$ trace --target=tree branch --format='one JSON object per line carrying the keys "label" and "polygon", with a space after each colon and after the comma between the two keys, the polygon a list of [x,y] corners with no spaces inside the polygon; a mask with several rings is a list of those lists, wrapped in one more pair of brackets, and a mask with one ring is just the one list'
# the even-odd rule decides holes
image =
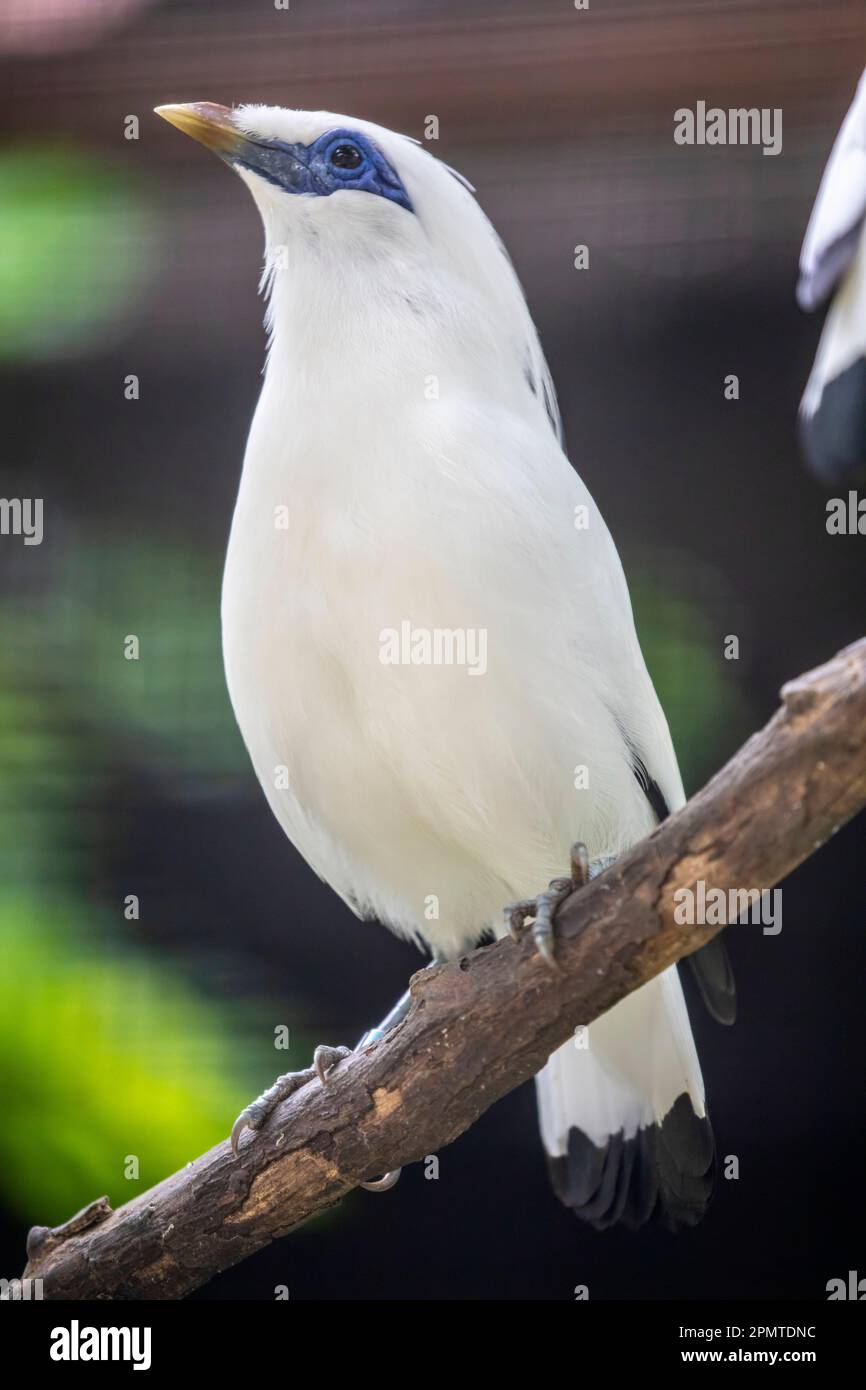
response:
{"label": "tree branch", "polygon": [[407,1018],[386,1038],[340,1064],[327,1087],[310,1083],[281,1105],[259,1136],[247,1135],[235,1160],[226,1141],[112,1214],[103,1198],[54,1231],[34,1227],[29,1236],[26,1277],[42,1279],[45,1299],[177,1299],[308,1219],[366,1180],[440,1150],[467,1129],[493,1103],[537,1072],[558,1045],[632,991],[713,936],[719,927],[678,925],[673,894],[703,880],[709,889],[771,888],[866,804],[866,638],[822,667],[784,686],[781,709],[692,801],[563,906],[558,918],[556,973],[535,953],[530,939],[517,946],[509,940],[476,951],[458,963],[422,970],[412,980],[413,1005]]}

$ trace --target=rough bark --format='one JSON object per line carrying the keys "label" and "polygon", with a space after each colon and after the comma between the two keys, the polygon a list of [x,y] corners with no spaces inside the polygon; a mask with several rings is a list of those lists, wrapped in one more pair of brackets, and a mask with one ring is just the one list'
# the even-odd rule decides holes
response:
{"label": "rough bark", "polygon": [[102,1198],[54,1232],[36,1227],[29,1235],[26,1277],[41,1278],[48,1299],[177,1299],[339,1200],[360,1182],[440,1150],[475,1122],[490,1105],[538,1071],[552,1050],[631,991],[709,939],[720,928],[678,924],[673,893],[704,881],[708,889],[771,888],[866,804],[866,644],[864,639],[820,668],[784,686],[780,710],[684,808],[563,906],[558,919],[557,971],[551,971],[526,939],[518,945],[509,940],[478,950],[458,963],[425,970],[412,977],[413,1008],[391,1035],[340,1064],[327,1087],[311,1082],[280,1106],[261,1134],[245,1136],[237,1160],[225,1141],[114,1213]]}

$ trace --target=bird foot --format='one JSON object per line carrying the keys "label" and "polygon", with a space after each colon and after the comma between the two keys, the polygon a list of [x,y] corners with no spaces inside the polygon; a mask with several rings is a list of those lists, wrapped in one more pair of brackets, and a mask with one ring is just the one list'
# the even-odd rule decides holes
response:
{"label": "bird foot", "polygon": [[[307,1084],[317,1078],[321,1084],[328,1085],[331,1069],[351,1054],[353,1050],[343,1045],[337,1046],[320,1045],[315,1048],[312,1067],[282,1075],[264,1092],[241,1112],[235,1121],[231,1131],[230,1142],[234,1156],[238,1155],[240,1140],[245,1130],[259,1131],[279,1104]],[[397,1169],[376,1180],[359,1184],[367,1191],[384,1192],[393,1187],[399,1179],[402,1169]]]}
{"label": "bird foot", "polygon": [[321,1045],[315,1049],[312,1067],[282,1075],[264,1092],[241,1112],[232,1128],[230,1139],[233,1152],[237,1155],[240,1140],[246,1128],[257,1132],[279,1104],[316,1077],[323,1084],[327,1084],[329,1070],[340,1061],[351,1054],[351,1049],[344,1046],[333,1047]]}
{"label": "bird foot", "polygon": [[579,842],[572,846],[570,856],[570,876],[552,879],[547,890],[533,899],[523,900],[512,904],[504,909],[505,921],[514,940],[520,940],[528,920],[532,920],[531,934],[538,952],[551,968],[558,969],[555,953],[555,920],[557,912],[563,901],[589,881],[589,860],[586,846]]}

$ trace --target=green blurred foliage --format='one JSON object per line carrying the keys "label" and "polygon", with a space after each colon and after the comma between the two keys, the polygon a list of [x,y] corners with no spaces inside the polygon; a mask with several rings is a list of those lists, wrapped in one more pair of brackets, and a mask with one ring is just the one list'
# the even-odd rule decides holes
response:
{"label": "green blurred foliage", "polygon": [[0,153],[0,326],[0,360],[39,360],[88,349],[112,325],[120,323],[140,296],[148,277],[147,237],[142,234],[149,210],[140,188],[126,174],[72,147],[32,145],[13,147]]}
{"label": "green blurred foliage", "polygon": [[717,587],[719,577],[696,571],[689,573],[681,560],[665,565],[665,581],[660,581],[658,561],[651,571],[640,566],[630,587],[636,625],[646,662],[668,720],[687,796],[698,790],[752,731],[750,710],[739,677],[739,663],[723,658],[723,635],[716,630],[708,615],[710,607],[697,596],[708,581]]}
{"label": "green blurred foliage", "polygon": [[[0,889],[5,893],[44,882],[48,864],[57,878],[75,881],[79,868],[76,845],[89,813],[80,804],[85,769],[79,768],[69,736],[53,721],[51,708],[42,697],[18,685],[13,688],[0,659],[0,818]],[[6,640],[0,650],[7,662],[13,652],[16,626],[0,608],[0,621]],[[77,836],[70,836],[71,817],[75,819]]]}
{"label": "green blurred foliage", "polygon": [[[97,914],[65,899],[6,898],[0,909],[0,1090],[3,1096],[4,1123],[0,1132],[0,1185],[10,1205],[28,1218],[55,1225],[103,1191],[117,1205],[155,1183],[225,1137],[228,1125],[250,1096],[239,1077],[238,1056],[222,1009],[207,1002],[163,960],[119,947],[100,927]],[[123,1171],[130,1155],[139,1156],[140,1178],[126,1179]]]}
{"label": "green blurred foliage", "polygon": [[[19,600],[0,601],[0,622],[7,637],[0,658],[0,677],[6,685],[35,691],[44,682],[48,655],[53,669],[63,673],[63,685],[42,688],[42,700],[48,704],[44,723],[29,716],[19,727],[26,738],[35,730],[48,740],[52,707],[58,721],[130,741],[151,775],[160,773],[188,783],[249,777],[249,761],[231,711],[222,665],[219,610],[222,557],[152,538],[113,540],[101,533],[99,539],[80,534],[76,547],[56,556],[51,586],[29,598],[25,610]],[[125,659],[124,639],[132,633],[140,640],[140,659]],[[50,748],[40,750],[51,766]]]}
{"label": "green blurred foliage", "polygon": [[[112,838],[110,783],[119,762],[172,776],[172,794],[188,795],[195,782],[246,768],[246,755],[231,716],[220,659],[218,618],[219,566],[210,558],[146,540],[114,549],[79,544],[65,555],[55,552],[48,584],[0,602],[0,959],[0,1081],[4,1118],[0,1134],[0,1196],[27,1221],[55,1224],[103,1191],[117,1204],[157,1182],[226,1136],[231,1121],[253,1093],[290,1064],[263,1032],[252,1045],[250,1021],[158,951],[144,948],[135,924],[88,900],[94,871]],[[142,639],[142,661],[125,661],[122,641],[131,627]],[[124,1178],[126,1156],[139,1156],[140,1179]]]}

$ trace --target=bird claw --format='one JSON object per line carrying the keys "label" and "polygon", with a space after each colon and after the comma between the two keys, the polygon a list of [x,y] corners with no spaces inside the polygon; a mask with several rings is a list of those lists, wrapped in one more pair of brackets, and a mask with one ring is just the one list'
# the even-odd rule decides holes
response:
{"label": "bird claw", "polygon": [[323,1085],[327,1084],[329,1071],[340,1061],[351,1055],[352,1049],[342,1045],[335,1047],[320,1045],[314,1050],[313,1065],[319,1080]]}
{"label": "bird claw", "polygon": [[[332,1068],[352,1053],[352,1049],[342,1045],[335,1047],[320,1044],[314,1051],[312,1067],[298,1072],[284,1074],[266,1091],[242,1111],[235,1121],[231,1131],[230,1141],[233,1154],[237,1157],[241,1138],[246,1129],[258,1132],[278,1104],[313,1079],[317,1077],[321,1084],[327,1085]],[[385,1192],[393,1188],[399,1179],[402,1168],[384,1174],[381,1178],[358,1184],[366,1190],[373,1192]]]}
{"label": "bird claw", "polygon": [[589,859],[585,844],[579,842],[572,845],[570,857],[570,876],[552,879],[548,888],[534,899],[522,900],[504,908],[504,918],[513,940],[520,941],[528,919],[532,919],[532,937],[538,953],[551,969],[559,969],[555,953],[555,920],[557,912],[563,901],[589,881]]}
{"label": "bird claw", "polygon": [[235,1121],[231,1131],[230,1140],[232,1151],[237,1157],[241,1137],[247,1128],[257,1133],[279,1103],[287,1098],[315,1077],[323,1084],[327,1084],[329,1072],[333,1066],[351,1054],[351,1049],[344,1046],[332,1047],[321,1045],[315,1049],[312,1067],[280,1076],[273,1085],[242,1111]]}
{"label": "bird claw", "polygon": [[250,1105],[239,1114],[234,1123],[230,1135],[230,1142],[232,1151],[235,1157],[238,1157],[240,1140],[247,1127],[254,1132],[260,1127],[261,1121],[257,1121],[253,1116],[254,1105]]}
{"label": "bird claw", "polygon": [[395,1186],[400,1177],[402,1172],[402,1167],[387,1173],[378,1179],[360,1183],[359,1185],[365,1190],[372,1192],[386,1192]]}

